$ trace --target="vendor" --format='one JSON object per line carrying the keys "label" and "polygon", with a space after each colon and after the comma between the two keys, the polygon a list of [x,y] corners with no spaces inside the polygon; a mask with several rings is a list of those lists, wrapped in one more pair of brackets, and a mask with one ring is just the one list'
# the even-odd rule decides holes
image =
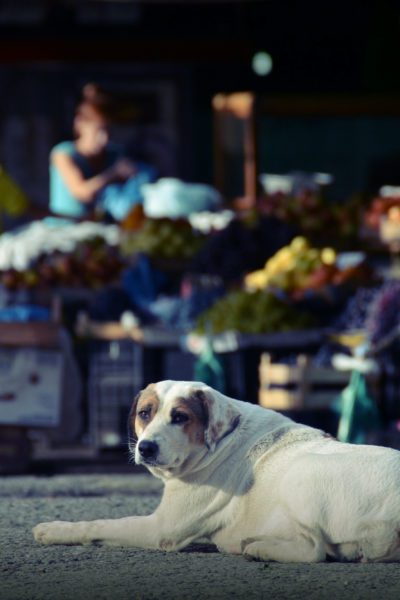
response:
{"label": "vendor", "polygon": [[116,221],[124,219],[134,205],[142,202],[141,185],[155,179],[155,169],[144,163],[134,162],[123,155],[123,149],[110,140],[110,127],[115,118],[116,111],[114,100],[96,84],[88,84],[83,87],[82,99],[77,108],[73,124],[74,140],[61,142],[54,147],[50,154],[50,211],[54,214],[67,217],[78,218],[88,217],[98,210],[102,213],[107,213]]}

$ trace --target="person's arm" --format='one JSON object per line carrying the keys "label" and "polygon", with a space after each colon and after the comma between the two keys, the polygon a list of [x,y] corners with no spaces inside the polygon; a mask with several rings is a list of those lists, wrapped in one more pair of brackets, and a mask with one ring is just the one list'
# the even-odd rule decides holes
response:
{"label": "person's arm", "polygon": [[74,161],[71,156],[63,152],[54,152],[51,159],[54,165],[58,170],[71,193],[74,196],[83,203],[90,203],[94,200],[97,193],[110,183],[125,179],[134,172],[134,166],[124,159],[120,159],[113,166],[90,178],[86,179],[83,176],[81,171]]}

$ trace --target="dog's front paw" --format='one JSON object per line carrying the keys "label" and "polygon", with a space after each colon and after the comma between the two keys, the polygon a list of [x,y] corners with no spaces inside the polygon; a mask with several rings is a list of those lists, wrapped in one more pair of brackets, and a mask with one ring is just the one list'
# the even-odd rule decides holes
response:
{"label": "dog's front paw", "polygon": [[35,526],[32,531],[35,539],[39,543],[47,545],[54,544],[66,544],[77,543],[73,538],[74,524],[69,522],[61,521],[49,522],[41,523]]}

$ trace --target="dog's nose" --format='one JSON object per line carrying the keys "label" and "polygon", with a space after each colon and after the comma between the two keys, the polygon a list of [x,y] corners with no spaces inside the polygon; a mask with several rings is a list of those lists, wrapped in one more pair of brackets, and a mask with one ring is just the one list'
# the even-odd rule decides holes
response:
{"label": "dog's nose", "polygon": [[157,443],[150,441],[144,440],[139,443],[138,448],[139,452],[143,458],[147,459],[151,458],[155,458],[158,453],[159,449]]}

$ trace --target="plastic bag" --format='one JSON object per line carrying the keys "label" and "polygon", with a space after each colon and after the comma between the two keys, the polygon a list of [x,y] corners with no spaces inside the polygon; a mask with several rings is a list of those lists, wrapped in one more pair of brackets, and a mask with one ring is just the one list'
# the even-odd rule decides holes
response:
{"label": "plastic bag", "polygon": [[201,353],[197,359],[194,366],[194,375],[196,381],[200,381],[212,387],[222,393],[224,393],[226,389],[224,368],[220,359],[214,352],[210,340],[207,340]]}
{"label": "plastic bag", "polygon": [[134,307],[138,308],[143,311],[144,315],[150,316],[149,307],[158,297],[167,280],[167,276],[164,273],[153,267],[148,256],[144,254],[137,254],[135,263],[125,270],[122,275],[121,280],[123,289],[127,294]]}
{"label": "plastic bag", "polygon": [[153,218],[161,218],[165,217],[174,219],[179,218],[185,218],[194,213],[218,209],[222,200],[221,196],[217,190],[210,185],[194,183],[188,183],[176,178],[160,178],[156,183],[143,185],[142,190],[144,197],[143,205],[146,216]]}
{"label": "plastic bag", "polygon": [[380,424],[380,415],[375,400],[369,393],[365,376],[360,372],[355,369],[352,373],[349,384],[342,392],[338,400],[336,407],[340,414],[337,436],[338,440],[343,442],[360,443],[366,443],[368,433],[379,428]]}
{"label": "plastic bag", "polygon": [[99,207],[111,216],[115,221],[121,221],[125,219],[133,207],[143,202],[143,187],[156,179],[156,172],[155,168],[144,163],[137,163],[138,170],[136,174],[129,178],[126,182],[109,184],[98,194],[97,205]]}

